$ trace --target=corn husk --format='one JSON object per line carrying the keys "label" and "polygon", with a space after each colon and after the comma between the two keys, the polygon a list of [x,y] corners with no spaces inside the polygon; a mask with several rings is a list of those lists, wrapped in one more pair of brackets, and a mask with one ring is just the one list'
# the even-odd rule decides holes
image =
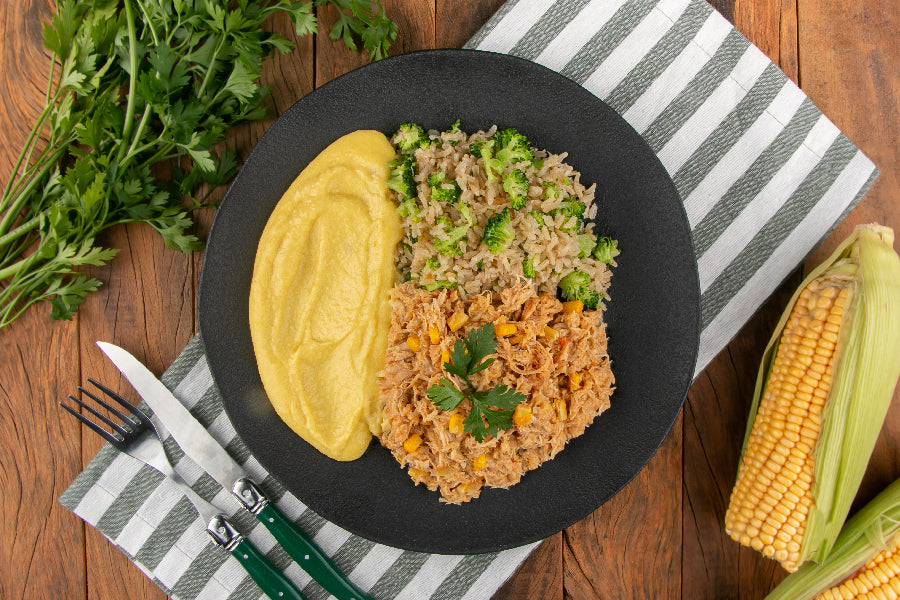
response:
{"label": "corn husk", "polygon": [[897,480],[848,520],[839,535],[827,559],[821,563],[808,562],[786,578],[767,596],[764,600],[810,600],[853,575],[878,553],[895,547],[900,537],[900,480]]}
{"label": "corn husk", "polygon": [[842,527],[863,476],[890,403],[900,372],[900,259],[893,248],[894,230],[877,224],[859,225],[831,256],[807,276],[789,303],[764,354],[756,385],[744,442],[745,451],[782,332],[803,289],[819,276],[851,278],[855,287],[850,306],[846,308],[838,337],[836,363],[832,386],[823,411],[821,431],[814,449],[813,506],[807,518],[798,565],[809,559],[820,563],[828,556]]}

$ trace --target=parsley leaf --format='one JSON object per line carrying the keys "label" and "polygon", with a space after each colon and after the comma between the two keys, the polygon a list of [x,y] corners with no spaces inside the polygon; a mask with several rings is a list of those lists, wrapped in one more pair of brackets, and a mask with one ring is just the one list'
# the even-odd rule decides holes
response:
{"label": "parsley leaf", "polygon": [[168,247],[187,253],[201,248],[191,212],[213,204],[212,193],[237,173],[235,154],[219,150],[229,129],[241,123],[266,118],[265,98],[270,90],[259,83],[263,62],[274,52],[288,52],[293,45],[264,24],[277,13],[289,15],[299,36],[317,33],[315,7],[333,5],[341,15],[336,26],[349,49],[356,51],[359,39],[373,61],[385,56],[398,31],[377,0],[281,0],[117,2],[110,0],[58,0],[55,12],[42,27],[43,44],[52,53],[50,80],[44,108],[22,148],[0,198],[0,329],[37,302],[49,302],[53,319],[69,319],[101,281],[78,274],[79,266],[106,264],[116,252],[94,244],[99,233],[116,224],[142,222],[156,228]]}
{"label": "parsley leaf", "polygon": [[455,388],[451,382],[447,378],[442,378],[440,383],[432,386],[428,389],[426,393],[433,403],[443,410],[447,411],[454,410],[461,402],[464,398],[464,394]]}
{"label": "parsley leaf", "polygon": [[515,406],[525,400],[526,396],[504,385],[500,385],[485,391],[476,391],[470,380],[472,375],[489,367],[496,359],[487,357],[495,352],[497,343],[495,337],[492,322],[483,327],[470,331],[466,338],[457,340],[450,354],[451,362],[443,364],[444,370],[461,378],[465,384],[466,391],[459,390],[446,378],[428,388],[426,394],[432,402],[442,410],[448,411],[456,409],[464,398],[472,401],[472,410],[463,422],[464,430],[470,432],[477,441],[481,442],[489,435],[497,435],[501,429],[510,429],[513,425],[512,418]]}

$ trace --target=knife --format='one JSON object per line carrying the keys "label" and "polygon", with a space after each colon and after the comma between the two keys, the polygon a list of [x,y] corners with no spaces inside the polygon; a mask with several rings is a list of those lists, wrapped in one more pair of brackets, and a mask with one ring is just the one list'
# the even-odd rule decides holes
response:
{"label": "knife", "polygon": [[258,486],[186,408],[140,361],[123,349],[105,342],[96,343],[135,389],[186,454],[224,488],[230,490],[244,508],[253,514],[271,533],[292,559],[318,583],[338,600],[374,600],[351,583],[331,560],[312,540],[306,533],[289,519],[272,503],[267,499]]}

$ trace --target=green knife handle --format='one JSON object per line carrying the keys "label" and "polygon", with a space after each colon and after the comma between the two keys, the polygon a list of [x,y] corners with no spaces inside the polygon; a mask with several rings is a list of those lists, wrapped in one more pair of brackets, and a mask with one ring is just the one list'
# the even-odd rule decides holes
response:
{"label": "green knife handle", "polygon": [[330,559],[312,540],[306,533],[291,521],[273,503],[268,503],[259,513],[257,517],[273,535],[288,554],[317,582],[338,600],[373,600],[368,596],[353,585]]}
{"label": "green knife handle", "polygon": [[255,546],[244,538],[231,551],[232,555],[238,560],[265,594],[274,600],[308,600],[284,574],[273,566]]}
{"label": "green knife handle", "polygon": [[256,485],[245,477],[236,482],[232,491],[238,499],[273,535],[289,556],[320,585],[338,600],[374,600],[353,585],[333,562],[313,541],[307,533],[290,520],[272,503],[268,501]]}
{"label": "green knife handle", "polygon": [[301,592],[282,572],[269,562],[261,552],[248,540],[241,535],[231,524],[224,515],[216,515],[210,519],[207,530],[214,543],[224,548],[238,560],[254,581],[266,595],[274,600],[308,600]]}

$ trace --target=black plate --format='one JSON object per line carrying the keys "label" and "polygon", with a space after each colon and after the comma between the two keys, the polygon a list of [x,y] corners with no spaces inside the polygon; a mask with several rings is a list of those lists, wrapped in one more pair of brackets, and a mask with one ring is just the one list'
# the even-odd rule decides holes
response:
{"label": "black plate", "polygon": [[[673,183],[650,148],[617,113],[575,83],[535,63],[499,54],[458,50],[437,50],[402,55],[357,69],[325,85],[298,101],[271,126],[252,152],[218,209],[211,231],[200,280],[199,305],[200,327],[209,364],[235,429],[260,463],[292,493],[323,517],[360,536],[395,547],[433,553],[468,554],[500,550],[540,540],[587,516],[627,484],[656,452],[679,412],[692,378],[699,342],[699,283],[687,219]],[[374,441],[362,458],[342,464],[317,452],[282,423],[268,402],[258,374],[248,326],[248,295],[257,243],[271,210],[299,172],[325,147],[340,136],[358,129],[375,129],[389,134],[407,120],[429,128],[446,129],[459,117],[466,132],[497,125],[517,127],[539,148],[569,153],[568,162],[582,173],[582,182],[598,182],[599,216],[594,230],[618,239],[622,252],[613,276],[607,315],[610,354],[617,385],[611,408],[554,460],[525,475],[520,483],[507,490],[486,489],[480,498],[461,506],[442,505],[438,494],[413,484],[388,451]]]}

